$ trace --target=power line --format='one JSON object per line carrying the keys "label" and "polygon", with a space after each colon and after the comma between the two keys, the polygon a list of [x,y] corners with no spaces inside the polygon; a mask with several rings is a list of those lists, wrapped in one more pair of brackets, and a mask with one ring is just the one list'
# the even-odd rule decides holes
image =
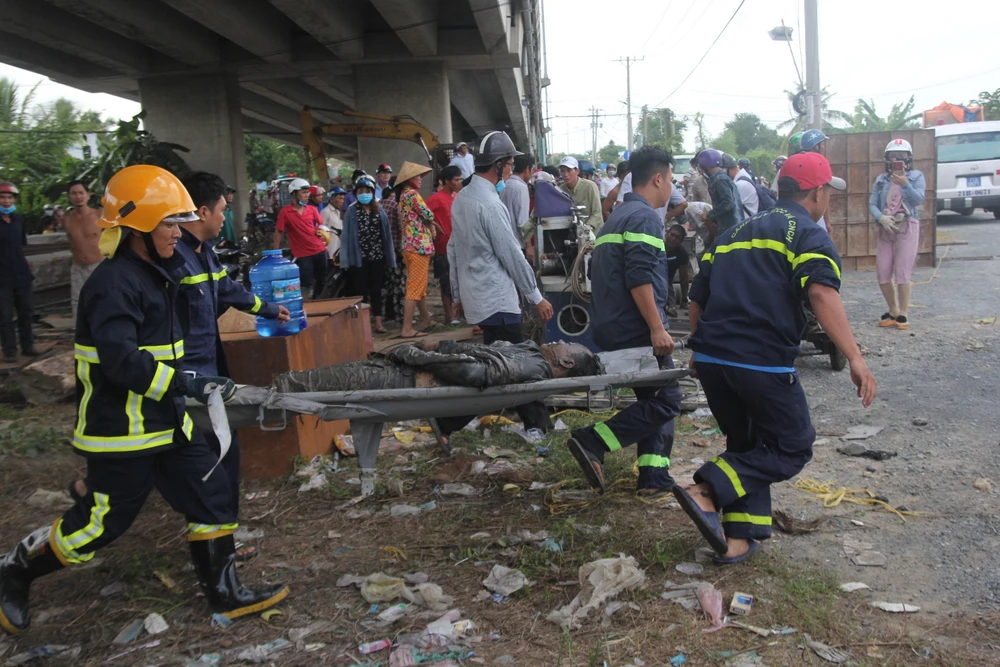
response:
{"label": "power line", "polygon": [[642,45],[638,50],[638,52],[643,53],[643,50],[650,40],[656,33],[660,25],[672,6],[674,0],[670,0],[666,8],[647,38]]}
{"label": "power line", "polygon": [[693,74],[711,51],[747,0],[742,0],[707,50],[684,79],[678,85],[674,90],[654,106],[658,107],[664,103],[680,89]]}

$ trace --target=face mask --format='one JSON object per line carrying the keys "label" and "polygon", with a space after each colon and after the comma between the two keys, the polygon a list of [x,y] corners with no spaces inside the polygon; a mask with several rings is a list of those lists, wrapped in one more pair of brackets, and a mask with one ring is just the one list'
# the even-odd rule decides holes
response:
{"label": "face mask", "polygon": [[616,174],[614,171],[609,171],[608,173],[608,177],[610,178],[614,178]]}
{"label": "face mask", "polygon": [[373,199],[373,195],[369,193],[365,193],[357,195],[357,199],[360,204],[365,205],[369,205]]}
{"label": "face mask", "polygon": [[14,213],[16,210],[16,205],[12,205],[9,207],[0,207],[0,213],[7,215]]}
{"label": "face mask", "polygon": [[502,192],[505,188],[506,187],[504,181],[499,181],[496,185],[496,190],[498,194]]}

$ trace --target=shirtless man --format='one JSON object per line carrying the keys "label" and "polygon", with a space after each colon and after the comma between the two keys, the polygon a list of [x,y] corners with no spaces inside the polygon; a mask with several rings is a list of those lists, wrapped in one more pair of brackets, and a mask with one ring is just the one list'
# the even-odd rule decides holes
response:
{"label": "shirtless man", "polygon": [[99,249],[98,244],[101,230],[96,223],[101,213],[88,205],[90,194],[85,184],[79,180],[73,180],[68,184],[67,193],[71,206],[64,218],[65,230],[70,243],[72,256],[71,273],[71,303],[74,322],[77,316],[77,308],[80,292],[84,283],[103,258]]}

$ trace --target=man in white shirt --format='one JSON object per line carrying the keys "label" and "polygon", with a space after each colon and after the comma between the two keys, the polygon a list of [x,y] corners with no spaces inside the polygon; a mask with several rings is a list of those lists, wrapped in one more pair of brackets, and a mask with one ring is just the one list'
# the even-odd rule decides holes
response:
{"label": "man in white shirt", "polygon": [[522,227],[528,222],[530,214],[530,192],[527,184],[530,178],[534,165],[534,157],[528,154],[515,156],[512,175],[504,181],[504,186],[499,193],[501,200],[507,208],[511,215],[512,232],[520,245],[524,246]]}
{"label": "man in white shirt", "polygon": [[[686,201],[683,194],[676,188],[672,188],[669,201],[665,206],[652,209],[666,224],[666,221],[682,214],[685,211]],[[631,173],[629,173],[622,182],[617,197],[616,206],[623,202],[625,194],[632,192],[632,184]]]}
{"label": "man in white shirt", "polygon": [[745,217],[749,218],[757,213],[759,209],[759,197],[755,186],[752,179],[745,169],[740,168],[735,158],[726,152],[722,155],[723,167],[736,185],[740,196]]}
{"label": "man in white shirt", "polygon": [[448,165],[458,166],[462,173],[463,180],[469,178],[474,172],[475,165],[473,156],[470,152],[467,142],[459,142],[456,146],[456,153]]}

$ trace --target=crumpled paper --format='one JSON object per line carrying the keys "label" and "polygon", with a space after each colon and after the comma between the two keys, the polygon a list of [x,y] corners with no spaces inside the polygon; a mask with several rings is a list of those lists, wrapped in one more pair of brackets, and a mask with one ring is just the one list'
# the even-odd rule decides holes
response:
{"label": "crumpled paper", "polygon": [[646,580],[644,571],[638,568],[635,558],[621,554],[616,558],[600,559],[581,566],[579,572],[581,591],[570,603],[549,613],[545,618],[558,625],[565,631],[581,627],[583,620],[595,609],[607,600],[615,597],[625,590],[632,591],[644,585]]}

